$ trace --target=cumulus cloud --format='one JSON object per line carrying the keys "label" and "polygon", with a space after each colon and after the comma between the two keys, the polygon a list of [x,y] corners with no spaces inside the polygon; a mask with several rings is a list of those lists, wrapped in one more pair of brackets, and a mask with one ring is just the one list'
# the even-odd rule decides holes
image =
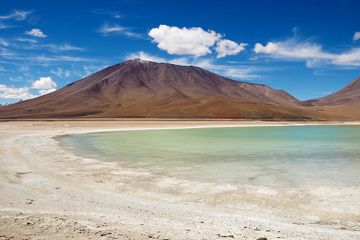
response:
{"label": "cumulus cloud", "polygon": [[33,29],[30,31],[26,31],[25,34],[30,35],[36,37],[42,38],[47,37],[40,29]]}
{"label": "cumulus cloud", "polygon": [[27,17],[31,12],[32,11],[23,11],[13,10],[13,12],[7,15],[0,16],[0,19],[14,19],[18,21],[21,21],[26,19]]}
{"label": "cumulus cloud", "polygon": [[0,85],[0,98],[13,99],[20,99],[25,100],[30,99],[36,97],[30,93],[28,87],[16,88],[12,86],[9,87],[5,85],[1,84]]}
{"label": "cumulus cloud", "polygon": [[355,32],[354,36],[353,37],[353,41],[356,41],[360,39],[360,32]]}
{"label": "cumulus cloud", "polygon": [[56,89],[57,85],[55,82],[54,83],[50,77],[40,77],[40,79],[32,83],[32,88],[34,89],[45,90],[52,89]]}
{"label": "cumulus cloud", "polygon": [[278,50],[278,46],[274,43],[270,42],[265,46],[261,45],[263,44],[257,43],[255,45],[254,51],[257,53],[268,53],[268,54],[276,52]]}
{"label": "cumulus cloud", "polygon": [[153,37],[153,42],[158,43],[158,48],[166,51],[170,54],[183,55],[192,55],[196,57],[204,56],[213,52],[209,48],[214,45],[222,36],[219,34],[211,30],[205,31],[201,28],[197,27],[191,28],[185,28],[172,27],[165,25],[161,25],[157,28],[150,29],[149,36]]}
{"label": "cumulus cloud", "polygon": [[245,46],[248,46],[248,44],[244,43],[237,44],[236,42],[230,40],[224,39],[225,40],[218,41],[215,49],[217,53],[218,53],[217,58],[221,58],[226,56],[229,55],[236,55],[245,49]]}
{"label": "cumulus cloud", "polygon": [[17,88],[13,86],[8,86],[1,84],[0,85],[0,98],[11,99],[20,99],[25,100],[33,98],[40,96],[38,95],[34,95],[29,91],[32,89],[37,89],[40,95],[42,95],[47,94],[56,90],[57,84],[52,81],[50,77],[46,77],[46,78],[43,77],[33,83],[31,88],[27,87],[23,87]]}
{"label": "cumulus cloud", "polygon": [[305,61],[308,67],[317,67],[323,65],[328,65],[328,64],[344,66],[360,66],[360,48],[354,48],[348,51],[342,53],[336,54],[327,52],[323,50],[321,45],[315,43],[307,42],[299,42],[294,39],[291,39],[286,41],[280,42],[269,42],[265,46],[259,43],[255,44],[254,51],[259,54],[266,54],[273,58],[278,59]]}

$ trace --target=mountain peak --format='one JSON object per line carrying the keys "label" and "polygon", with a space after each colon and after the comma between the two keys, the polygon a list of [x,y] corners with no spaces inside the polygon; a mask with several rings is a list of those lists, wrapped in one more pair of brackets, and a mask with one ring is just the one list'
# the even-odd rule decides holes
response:
{"label": "mountain peak", "polygon": [[[155,64],[159,64],[160,63],[151,61],[147,60],[144,60],[140,58],[136,58],[134,59],[128,60],[122,63],[125,64],[130,64],[128,63],[132,64],[130,63],[135,64],[137,63],[142,64],[151,63]],[[122,64],[121,62],[120,64]]]}
{"label": "mountain peak", "polygon": [[141,58],[136,58],[128,61],[133,62],[145,63],[150,62],[150,61],[139,59]]}

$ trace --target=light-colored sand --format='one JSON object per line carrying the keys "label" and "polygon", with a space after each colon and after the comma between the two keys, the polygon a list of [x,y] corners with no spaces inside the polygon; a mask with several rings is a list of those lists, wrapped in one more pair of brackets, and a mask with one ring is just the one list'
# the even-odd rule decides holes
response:
{"label": "light-colored sand", "polygon": [[225,185],[196,182],[152,173],[143,169],[135,169],[116,163],[103,162],[78,156],[64,150],[54,137],[67,134],[134,129],[225,126],[302,124],[298,123],[247,122],[231,121],[179,121],[160,120],[86,121],[21,121],[0,123],[0,239],[63,239],[67,238],[82,239],[220,239],[256,239],[260,238],[275,239],[360,239],[360,186],[321,186],[288,188],[247,186],[232,184]]}

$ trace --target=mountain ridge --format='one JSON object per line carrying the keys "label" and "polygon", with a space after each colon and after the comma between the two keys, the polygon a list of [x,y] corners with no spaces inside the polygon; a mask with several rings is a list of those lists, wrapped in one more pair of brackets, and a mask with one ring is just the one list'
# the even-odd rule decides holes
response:
{"label": "mountain ridge", "polygon": [[301,102],[283,90],[277,90],[265,85],[232,80],[215,74],[195,66],[180,66],[168,63],[159,63],[134,59],[111,66],[89,76],[74,82],[52,93],[6,107],[2,107],[0,111],[0,118],[35,118],[58,117],[154,117],[181,118],[226,118],[249,119],[286,119],[291,120],[298,119],[324,119],[323,113],[314,107],[314,101]]}

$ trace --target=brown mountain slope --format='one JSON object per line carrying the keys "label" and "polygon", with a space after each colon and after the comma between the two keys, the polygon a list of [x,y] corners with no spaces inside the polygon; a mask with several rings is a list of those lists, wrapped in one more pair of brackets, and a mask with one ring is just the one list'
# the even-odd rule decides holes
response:
{"label": "brown mountain slope", "polygon": [[306,101],[313,106],[312,109],[325,114],[330,118],[333,119],[356,120],[360,120],[360,76],[353,81],[345,87],[337,92],[336,92],[325,97]]}
{"label": "brown mountain slope", "polygon": [[360,105],[360,77],[359,77],[355,79],[355,80],[339,91],[329,95],[325,97],[312,100],[307,101],[311,103],[315,106],[327,106],[348,105]]}
{"label": "brown mountain slope", "polygon": [[199,117],[222,118],[267,119],[305,119],[319,117],[301,107],[302,103],[284,91],[280,90],[275,90],[267,86],[231,80],[194,66],[181,66],[165,63],[158,63],[134,59],[107,68],[81,80],[74,82],[55,92],[34,99],[0,108],[0,118],[22,118],[83,116],[92,117]]}

